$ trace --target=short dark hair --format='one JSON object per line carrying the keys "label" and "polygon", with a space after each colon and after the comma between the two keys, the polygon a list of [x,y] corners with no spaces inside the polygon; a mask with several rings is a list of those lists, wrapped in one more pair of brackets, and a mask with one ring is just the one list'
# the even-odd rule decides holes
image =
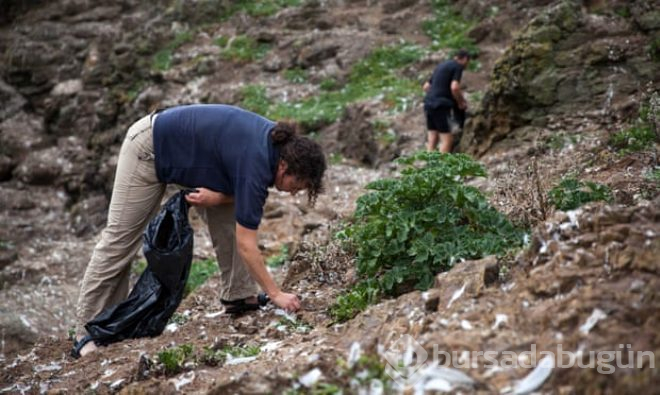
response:
{"label": "short dark hair", "polygon": [[288,122],[278,122],[271,132],[271,138],[276,146],[280,149],[280,160],[284,160],[287,165],[287,169],[286,174],[293,175],[302,181],[307,183],[308,197],[309,204],[313,206],[315,204],[317,196],[324,191],[323,178],[327,166],[323,150],[319,144],[306,137],[298,135],[297,130],[297,124]]}
{"label": "short dark hair", "polygon": [[464,58],[470,59],[471,57],[471,56],[468,50],[464,49],[460,49],[455,52],[454,57],[458,58],[459,59],[466,59]]}

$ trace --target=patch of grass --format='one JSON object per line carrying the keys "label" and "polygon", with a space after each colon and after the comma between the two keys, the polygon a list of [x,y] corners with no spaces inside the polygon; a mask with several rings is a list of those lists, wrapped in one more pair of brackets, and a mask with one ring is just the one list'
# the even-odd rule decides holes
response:
{"label": "patch of grass", "polygon": [[152,61],[152,68],[159,71],[165,71],[170,69],[173,52],[184,44],[193,40],[193,33],[189,31],[181,31],[175,35],[173,39],[163,48],[154,54]]}
{"label": "patch of grass", "polygon": [[266,259],[266,265],[269,267],[274,268],[283,266],[289,258],[289,250],[287,245],[283,245],[280,250],[278,254],[271,256]]}
{"label": "patch of grass", "polygon": [[161,351],[157,355],[158,362],[162,364],[166,374],[175,374],[181,371],[185,363],[194,357],[194,347],[190,344],[181,344],[183,345],[171,347]]}
{"label": "patch of grass", "polygon": [[561,180],[559,184],[553,188],[548,193],[548,200],[550,204],[562,211],[573,210],[589,202],[596,201],[611,201],[612,197],[610,189],[604,185],[588,181],[584,182],[580,181],[573,177],[568,177]]}
{"label": "patch of grass", "polygon": [[[229,39],[224,47],[221,47],[221,58],[239,62],[250,62],[261,59],[265,56],[270,49],[270,45],[269,44],[257,42],[254,38],[244,35],[234,36],[234,39]],[[216,39],[216,43],[222,42],[222,40]]]}
{"label": "patch of grass", "polygon": [[368,193],[358,198],[353,223],[347,227],[344,234],[357,253],[356,266],[360,281],[355,287],[339,297],[330,312],[336,320],[340,321],[360,311],[383,295],[396,295],[415,289],[424,290],[432,286],[436,273],[448,270],[463,259],[477,259],[490,255],[502,255],[508,250],[522,245],[525,231],[512,225],[506,217],[489,205],[484,195],[477,188],[464,184],[467,179],[487,176],[483,166],[464,154],[442,154],[435,152],[420,152],[415,155],[398,159],[397,163],[403,167],[398,178],[378,180],[367,185]]}
{"label": "patch of grass", "polygon": [[260,0],[258,1],[244,0],[236,1],[229,2],[229,8],[224,16],[223,20],[227,20],[232,16],[237,13],[243,12],[254,17],[266,17],[274,14],[284,8],[298,6],[302,4],[302,0]]}
{"label": "patch of grass", "polygon": [[650,170],[646,173],[645,178],[646,178],[650,181],[654,182],[659,185],[660,185],[660,167],[656,167],[652,170]]}
{"label": "patch of grass", "polygon": [[199,261],[193,262],[191,266],[190,273],[184,291],[184,298],[197,288],[202,285],[205,281],[219,270],[218,266],[217,261],[210,259]]}
{"label": "patch of grass", "polygon": [[299,68],[295,68],[291,69],[284,70],[284,78],[289,81],[293,83],[300,84],[307,82],[308,78],[308,74],[306,70]]}
{"label": "patch of grass", "polygon": [[319,85],[320,89],[325,91],[329,91],[337,89],[338,85],[339,85],[335,78],[327,78],[323,80],[322,80],[320,84]]}
{"label": "patch of grass", "polygon": [[413,63],[420,59],[425,52],[421,47],[408,44],[401,44],[393,46],[376,49],[365,59],[355,65],[350,72],[347,84],[342,89],[330,90],[329,82],[324,82],[326,89],[322,89],[321,94],[295,102],[283,102],[273,103],[266,97],[265,88],[254,85],[244,88],[242,106],[265,115],[272,119],[289,119],[296,120],[307,129],[313,130],[336,121],[341,115],[348,104],[367,99],[375,98],[387,104],[389,108],[395,111],[404,111],[411,106],[414,98],[420,95],[419,82],[398,75],[397,70]]}
{"label": "patch of grass", "polygon": [[432,40],[431,50],[436,50],[448,48],[453,49],[466,49],[474,56],[478,54],[478,49],[473,39],[469,38],[466,34],[474,27],[474,22],[465,20],[451,5],[449,1],[445,0],[431,0],[434,15],[432,19],[427,20],[422,23],[422,29]]}

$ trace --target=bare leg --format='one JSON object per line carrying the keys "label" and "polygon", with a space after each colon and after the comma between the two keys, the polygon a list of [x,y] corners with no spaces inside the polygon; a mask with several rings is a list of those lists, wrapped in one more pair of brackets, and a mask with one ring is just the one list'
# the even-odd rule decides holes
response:
{"label": "bare leg", "polygon": [[449,153],[452,151],[453,139],[453,135],[450,133],[439,133],[440,139],[440,147],[439,151],[445,153]]}
{"label": "bare leg", "polygon": [[436,150],[438,143],[438,132],[434,130],[429,130],[427,134],[427,150],[432,152]]}

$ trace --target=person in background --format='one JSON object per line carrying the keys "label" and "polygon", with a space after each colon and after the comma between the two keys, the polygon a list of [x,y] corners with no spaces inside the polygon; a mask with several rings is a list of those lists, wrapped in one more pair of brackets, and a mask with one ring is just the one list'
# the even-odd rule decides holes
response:
{"label": "person in background", "polygon": [[[256,114],[234,106],[215,104],[198,104],[174,107],[143,117],[130,127],[120,150],[107,223],[84,274],[77,309],[76,346],[81,356],[96,350],[96,345],[88,339],[84,325],[108,307],[121,302],[127,297],[131,262],[142,244],[142,233],[153,216],[158,212],[167,184],[173,184],[195,190],[185,196],[189,204],[198,207],[207,224],[220,269],[222,282],[220,297],[227,313],[236,314],[257,309],[270,301],[284,310],[295,311],[302,305],[296,295],[282,291],[267,271],[258,244],[257,232],[270,186],[294,195],[300,191],[307,190],[309,203],[313,205],[319,193],[323,191],[322,179],[326,168],[325,154],[316,142],[298,135],[294,123],[274,122]],[[258,294],[257,283],[264,292]]]}
{"label": "person in background", "polygon": [[453,112],[454,118],[462,129],[465,119],[465,112],[467,108],[467,103],[463,95],[460,84],[463,71],[470,61],[470,55],[466,50],[460,49],[455,55],[453,59],[442,62],[435,69],[430,79],[424,83],[423,89],[426,94],[424,101],[424,110],[426,118],[428,132],[427,137],[427,150],[432,151],[436,150],[440,139],[439,151],[446,153],[451,152],[453,144],[453,137],[451,133],[450,118]]}

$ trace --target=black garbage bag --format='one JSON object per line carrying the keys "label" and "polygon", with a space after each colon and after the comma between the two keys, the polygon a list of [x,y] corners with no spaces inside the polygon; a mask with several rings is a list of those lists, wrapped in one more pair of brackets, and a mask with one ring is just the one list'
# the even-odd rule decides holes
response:
{"label": "black garbage bag", "polygon": [[193,232],[188,221],[188,205],[185,199],[185,191],[181,191],[169,199],[157,215],[149,224],[144,233],[144,244],[143,249],[148,265],[125,301],[106,309],[85,325],[92,340],[99,345],[104,345],[130,338],[134,338],[160,335],[183,298],[184,289],[190,270],[193,248]]}

